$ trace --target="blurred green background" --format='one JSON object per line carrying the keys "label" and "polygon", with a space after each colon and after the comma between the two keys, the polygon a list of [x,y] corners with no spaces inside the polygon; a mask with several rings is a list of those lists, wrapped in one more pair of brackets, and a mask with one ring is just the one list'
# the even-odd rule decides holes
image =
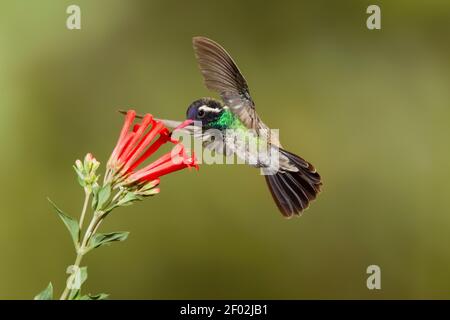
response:
{"label": "blurred green background", "polygon": [[[0,5],[0,138],[1,151],[0,268],[0,298],[30,299],[52,281],[59,297],[66,279],[65,269],[75,258],[69,235],[45,198],[49,196],[71,215],[78,215],[83,196],[71,167],[74,160],[91,151],[104,165],[116,141],[123,120],[115,110],[131,107],[166,118],[182,118],[191,100],[213,94],[204,89],[191,46],[191,36],[204,35],[221,42],[234,57],[248,81],[260,115],[272,128],[279,128],[284,147],[312,161],[324,178],[324,191],[303,217],[287,221],[280,216],[258,171],[244,166],[202,166],[199,172],[180,172],[163,178],[161,194],[140,204],[114,211],[100,231],[130,230],[128,241],[99,249],[83,261],[90,271],[86,291],[110,293],[113,299],[218,298],[365,298],[450,298],[450,149],[447,141],[450,134],[450,3],[446,1],[222,1],[53,1],[2,1]],[[382,290],[369,291],[366,287],[366,268],[373,263],[382,267]],[[367,5],[379,4],[382,11],[382,31],[371,31],[366,28]],[[66,30],[66,7],[72,3],[81,6],[82,30]]]}

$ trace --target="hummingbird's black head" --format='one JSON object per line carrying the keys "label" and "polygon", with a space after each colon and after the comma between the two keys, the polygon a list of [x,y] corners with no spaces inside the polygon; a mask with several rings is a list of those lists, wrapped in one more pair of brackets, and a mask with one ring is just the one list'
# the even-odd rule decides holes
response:
{"label": "hummingbird's black head", "polygon": [[207,129],[212,128],[214,123],[219,119],[222,114],[224,110],[223,108],[224,106],[221,102],[211,98],[202,98],[193,102],[188,108],[186,113],[187,119],[189,119],[200,122],[201,121],[203,129]]}

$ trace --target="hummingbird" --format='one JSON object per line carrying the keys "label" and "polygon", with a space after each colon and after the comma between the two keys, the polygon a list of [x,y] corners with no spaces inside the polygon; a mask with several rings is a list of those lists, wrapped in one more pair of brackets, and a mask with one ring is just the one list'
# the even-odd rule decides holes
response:
{"label": "hummingbird", "polygon": [[[246,81],[240,70],[228,52],[218,43],[205,37],[193,37],[193,47],[200,71],[203,77],[206,88],[219,94],[222,100],[207,97],[201,98],[191,103],[186,112],[186,117],[201,125],[203,131],[214,129],[222,131],[229,129],[238,129],[251,132],[258,139],[267,142],[269,147],[279,151],[279,168],[275,173],[269,172],[264,175],[269,190],[280,212],[286,217],[300,216],[303,211],[309,207],[310,202],[314,200],[321,191],[322,184],[321,177],[313,165],[299,156],[284,149],[276,135],[271,135],[269,128],[258,115]],[[262,157],[249,154],[250,149],[231,147],[231,152],[235,153],[240,159],[258,159]],[[215,141],[215,150],[221,152],[229,151],[227,138],[223,140],[224,146]],[[265,161],[251,161],[253,167],[265,169],[270,169]]]}
{"label": "hummingbird", "polygon": [[[186,112],[186,120],[192,120],[194,126],[184,127],[192,133],[192,129],[200,129],[204,147],[227,155],[234,154],[241,159],[245,159],[246,163],[263,171],[266,183],[274,201],[282,215],[287,218],[300,215],[308,208],[311,201],[315,200],[321,190],[322,184],[321,177],[313,165],[299,156],[284,149],[277,136],[272,134],[269,128],[258,115],[246,81],[240,70],[228,52],[218,43],[205,37],[198,36],[193,38],[193,48],[206,88],[219,94],[221,98],[220,100],[209,97],[204,97],[196,100],[190,104]],[[208,132],[212,129],[222,132],[232,129],[240,132],[241,140],[254,140],[265,143],[270,151],[275,150],[279,156],[276,170],[271,165],[266,152],[255,151],[236,142],[235,136],[232,141],[225,133],[223,141],[215,140],[211,142]],[[173,127],[179,126],[181,122],[169,120],[162,120],[167,125]]]}

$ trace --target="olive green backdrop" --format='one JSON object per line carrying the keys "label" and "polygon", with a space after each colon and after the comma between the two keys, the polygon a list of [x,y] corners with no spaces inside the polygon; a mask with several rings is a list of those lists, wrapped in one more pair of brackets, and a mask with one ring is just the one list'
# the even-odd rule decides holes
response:
{"label": "olive green backdrop", "polygon": [[[130,230],[128,241],[99,249],[84,259],[90,275],[85,290],[95,293],[105,291],[114,299],[213,298],[450,298],[450,151],[448,140],[450,133],[450,3],[446,1],[159,1],[7,1],[0,3],[0,198],[0,298],[29,299],[52,281],[59,297],[66,279],[65,268],[75,260],[69,235],[45,198],[49,196],[71,215],[78,215],[83,195],[71,166],[74,160],[91,151],[104,165],[114,145],[123,120],[115,111],[126,106],[167,118],[182,118],[191,100],[210,94],[203,86],[191,46],[192,35],[209,36],[224,45],[238,63],[248,81],[260,115],[272,128],[279,128],[284,147],[312,161],[324,178],[324,191],[303,217],[287,221],[280,216],[258,171],[244,166],[202,166],[199,172],[180,172],[163,178],[160,196],[114,212],[102,227],[102,231]],[[379,4],[382,11],[382,31],[370,31],[365,27],[367,5]],[[82,12],[82,31],[68,31],[65,26],[67,5],[78,4]],[[366,287],[366,268],[375,263],[382,269],[382,291],[369,291]]]}

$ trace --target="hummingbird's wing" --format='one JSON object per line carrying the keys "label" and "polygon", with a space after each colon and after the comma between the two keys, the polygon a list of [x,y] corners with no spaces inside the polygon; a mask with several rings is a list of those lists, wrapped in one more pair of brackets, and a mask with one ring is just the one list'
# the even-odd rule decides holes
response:
{"label": "hummingbird's wing", "polygon": [[231,57],[222,46],[210,39],[203,37],[193,37],[193,45],[196,57],[207,88],[219,93],[223,101],[247,128],[258,130],[267,127],[259,118],[256,112],[254,103],[250,95],[249,89],[246,81],[239,69]]}

